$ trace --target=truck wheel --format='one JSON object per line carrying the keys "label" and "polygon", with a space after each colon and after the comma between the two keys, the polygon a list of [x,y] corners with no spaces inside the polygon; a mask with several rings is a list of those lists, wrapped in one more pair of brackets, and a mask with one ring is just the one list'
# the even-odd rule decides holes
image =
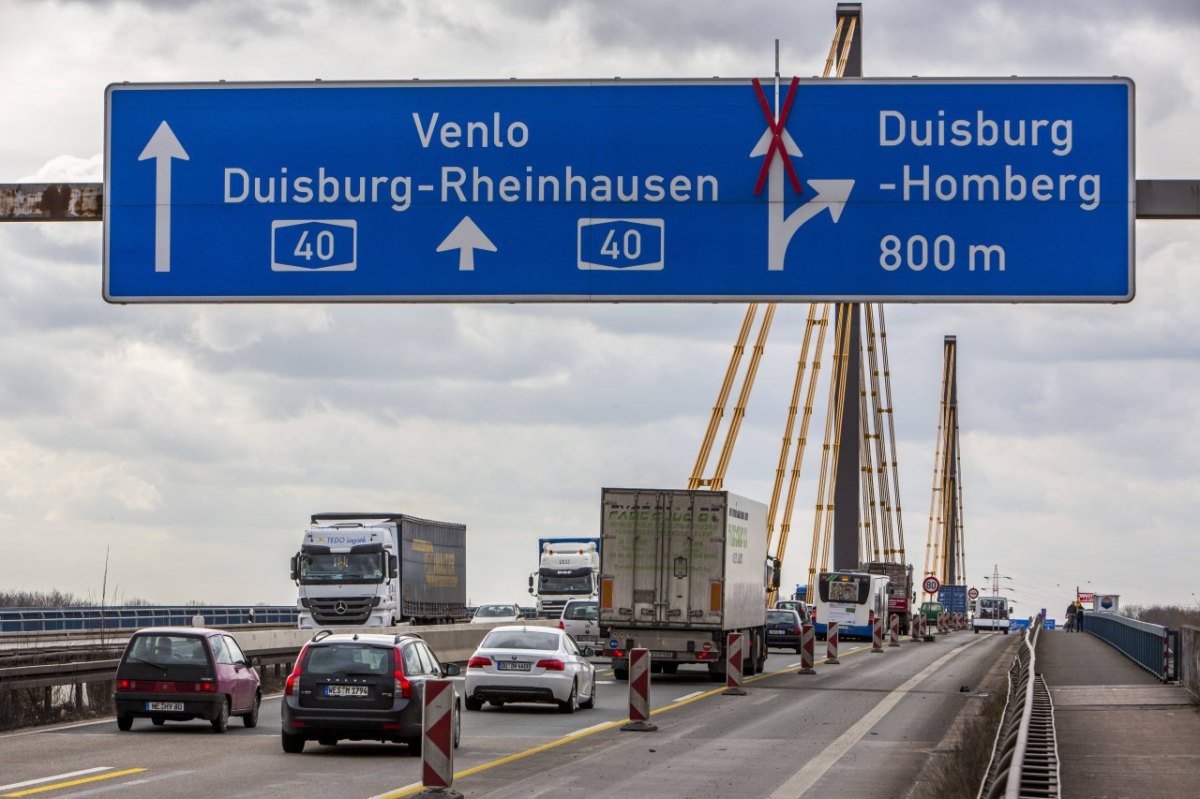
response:
{"label": "truck wheel", "polygon": [[615,679],[619,681],[627,681],[629,676],[627,668],[616,668],[615,666],[613,670]]}
{"label": "truck wheel", "polygon": [[722,683],[726,682],[726,675],[724,671],[719,671],[711,667],[708,676],[710,682],[717,683]]}

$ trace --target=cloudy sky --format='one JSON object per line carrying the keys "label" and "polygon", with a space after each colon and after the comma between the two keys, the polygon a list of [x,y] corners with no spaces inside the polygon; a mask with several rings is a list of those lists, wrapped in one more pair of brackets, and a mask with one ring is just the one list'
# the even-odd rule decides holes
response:
{"label": "cloudy sky", "polygon": [[[107,305],[101,299],[101,226],[96,223],[0,223],[0,589],[65,590],[99,599],[107,549],[109,595],[166,602],[291,603],[295,596],[286,565],[311,511],[394,510],[467,523],[470,600],[523,600],[539,536],[596,533],[601,485],[681,487],[688,477],[744,311],[743,305]],[[1137,298],[1128,305],[893,305],[887,312],[907,549],[919,570],[924,560],[944,334],[958,335],[968,578],[978,586],[996,563],[1020,610],[1063,606],[1075,586],[1122,594],[1123,603],[1196,603],[1200,501],[1200,314],[1200,222],[1137,223]],[[0,183],[102,180],[104,89],[111,82],[247,80],[752,76],[770,74],[778,38],[784,75],[820,73],[833,29],[835,2],[266,2],[0,2]],[[865,73],[870,76],[1129,76],[1137,84],[1136,171],[1139,178],[1200,178],[1200,8],[1191,2],[866,2]],[[806,305],[781,305],[726,484],[737,493],[768,500]],[[807,567],[815,488],[811,448],[784,576],[793,585]]]}

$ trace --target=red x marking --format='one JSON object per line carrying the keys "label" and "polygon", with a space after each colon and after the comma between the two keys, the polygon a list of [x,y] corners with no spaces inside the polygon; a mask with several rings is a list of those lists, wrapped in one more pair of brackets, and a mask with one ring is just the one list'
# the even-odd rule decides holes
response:
{"label": "red x marking", "polygon": [[772,134],[772,138],[755,186],[755,194],[758,195],[762,192],[774,154],[777,150],[782,158],[785,169],[796,192],[802,194],[802,186],[791,162],[782,137],[798,86],[798,77],[793,77],[777,123],[758,78],[752,80],[760,105]]}

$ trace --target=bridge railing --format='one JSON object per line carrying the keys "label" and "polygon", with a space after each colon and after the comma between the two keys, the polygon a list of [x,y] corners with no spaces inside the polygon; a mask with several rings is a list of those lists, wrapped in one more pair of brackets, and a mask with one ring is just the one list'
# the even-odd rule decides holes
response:
{"label": "bridge railing", "polygon": [[1178,643],[1179,638],[1178,631],[1162,626],[1114,614],[1091,613],[1086,615],[1083,625],[1083,631],[1099,637],[1164,682],[1174,681],[1178,679],[1176,654],[1179,650]]}
{"label": "bridge railing", "polygon": [[0,608],[0,633],[39,633],[131,630],[152,626],[190,626],[195,615],[201,615],[208,626],[225,626],[249,624],[296,624],[298,609],[294,606],[92,606],[45,608]]}

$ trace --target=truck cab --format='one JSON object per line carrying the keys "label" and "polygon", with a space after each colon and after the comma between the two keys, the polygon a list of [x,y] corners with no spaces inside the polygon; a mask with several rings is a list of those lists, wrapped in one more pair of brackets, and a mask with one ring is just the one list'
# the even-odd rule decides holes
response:
{"label": "truck cab", "polygon": [[566,604],[573,599],[594,599],[597,595],[597,576],[600,564],[599,539],[540,539],[539,544],[539,570],[529,576],[529,592],[536,597],[537,616],[544,618],[559,618]]}
{"label": "truck cab", "polygon": [[355,624],[369,626],[391,626],[397,623],[396,585],[399,575],[398,554],[396,550],[394,526],[387,523],[367,525],[355,522],[314,527],[305,532],[300,551],[291,558],[291,576],[298,584],[299,628],[314,628],[329,624]]}

